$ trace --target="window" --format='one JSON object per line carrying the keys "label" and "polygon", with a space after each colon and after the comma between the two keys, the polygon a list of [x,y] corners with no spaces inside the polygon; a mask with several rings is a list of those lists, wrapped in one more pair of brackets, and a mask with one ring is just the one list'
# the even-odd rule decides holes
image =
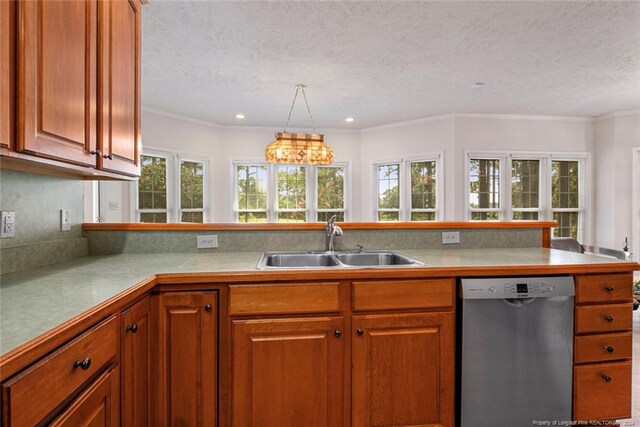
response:
{"label": "window", "polygon": [[469,160],[469,206],[471,214],[471,220],[498,220],[500,215],[500,159],[476,159],[474,158]]}
{"label": "window", "polygon": [[348,165],[336,163],[330,166],[291,165],[273,164],[257,162],[234,161],[233,166],[235,173],[235,201],[236,221],[241,222],[298,222],[325,221],[335,214],[338,221],[345,221],[347,217],[347,177]]}
{"label": "window", "polygon": [[400,162],[393,164],[383,164],[377,166],[377,187],[378,201],[377,203],[378,221],[400,221]]}
{"label": "window", "polygon": [[136,219],[140,222],[164,223],[171,222],[194,222],[201,223],[205,222],[208,212],[206,186],[207,188],[208,165],[207,161],[184,157],[174,153],[151,152],[147,151],[141,157],[141,176],[133,192],[136,199]]}
{"label": "window", "polygon": [[325,222],[335,215],[337,221],[345,221],[345,204],[346,192],[345,179],[346,167],[342,166],[322,166],[316,168],[316,195],[317,221]]}
{"label": "window", "polygon": [[141,175],[138,181],[138,202],[139,222],[165,223],[168,222],[169,212],[167,203],[168,193],[167,183],[168,179],[167,174],[167,158],[159,155],[141,155]]}
{"label": "window", "polygon": [[557,222],[557,226],[554,230],[554,237],[572,237],[577,238],[580,219],[579,175],[579,161],[562,161],[558,160],[551,163],[552,191],[552,204],[553,220]]}
{"label": "window", "polygon": [[[468,153],[468,218],[472,220],[554,220],[559,224],[554,230],[554,237],[573,237],[580,240],[584,233],[582,229],[584,211],[583,200],[587,155],[581,154],[560,155],[556,154],[499,153],[486,156]],[[500,182],[510,182],[510,188],[501,187]]]}
{"label": "window", "polygon": [[378,221],[434,221],[440,218],[439,202],[441,198],[439,194],[443,186],[439,168],[439,161],[442,156],[441,152],[416,158],[411,158],[376,164],[374,168],[376,191],[376,210],[375,214]]}
{"label": "window", "polygon": [[267,222],[267,167],[259,165],[236,165],[236,191],[238,203],[238,222]]}

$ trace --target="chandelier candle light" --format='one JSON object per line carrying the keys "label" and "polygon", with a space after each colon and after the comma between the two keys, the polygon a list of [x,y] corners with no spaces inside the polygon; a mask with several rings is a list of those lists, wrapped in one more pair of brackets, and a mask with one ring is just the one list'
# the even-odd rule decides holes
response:
{"label": "chandelier candle light", "polygon": [[276,140],[267,146],[265,153],[265,160],[271,163],[297,164],[328,165],[334,162],[334,154],[332,148],[324,143],[324,135],[318,134],[287,133],[290,119],[299,91],[303,95],[309,116],[314,132],[316,132],[315,126],[308,103],[305,91],[306,86],[302,84],[297,84],[295,93],[287,121],[283,131],[275,134]]}

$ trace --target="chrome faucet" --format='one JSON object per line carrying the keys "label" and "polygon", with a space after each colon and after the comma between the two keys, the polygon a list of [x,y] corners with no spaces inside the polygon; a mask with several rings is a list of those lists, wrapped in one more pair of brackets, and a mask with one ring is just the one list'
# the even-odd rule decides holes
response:
{"label": "chrome faucet", "polygon": [[334,252],[334,237],[342,237],[343,233],[342,229],[338,225],[334,224],[337,217],[338,216],[334,215],[326,222],[326,232],[325,247],[325,251],[330,252]]}

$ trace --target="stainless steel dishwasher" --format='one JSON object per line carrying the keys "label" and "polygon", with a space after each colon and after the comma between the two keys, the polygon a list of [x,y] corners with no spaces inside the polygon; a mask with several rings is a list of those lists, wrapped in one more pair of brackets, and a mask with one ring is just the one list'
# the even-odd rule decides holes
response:
{"label": "stainless steel dishwasher", "polygon": [[459,401],[460,427],[528,427],[535,425],[534,421],[570,421],[572,412],[572,381],[574,282],[572,277],[536,277],[514,278],[462,279],[460,296],[461,310]]}

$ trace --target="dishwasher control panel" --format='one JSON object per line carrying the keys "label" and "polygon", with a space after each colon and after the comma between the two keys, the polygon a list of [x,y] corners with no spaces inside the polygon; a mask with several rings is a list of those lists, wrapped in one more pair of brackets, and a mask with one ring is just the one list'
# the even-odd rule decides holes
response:
{"label": "dishwasher control panel", "polygon": [[496,278],[477,278],[461,279],[460,294],[461,298],[466,299],[502,299],[525,298],[553,297],[570,296],[574,296],[574,282],[572,277],[568,276],[546,276],[542,277],[518,277]]}

